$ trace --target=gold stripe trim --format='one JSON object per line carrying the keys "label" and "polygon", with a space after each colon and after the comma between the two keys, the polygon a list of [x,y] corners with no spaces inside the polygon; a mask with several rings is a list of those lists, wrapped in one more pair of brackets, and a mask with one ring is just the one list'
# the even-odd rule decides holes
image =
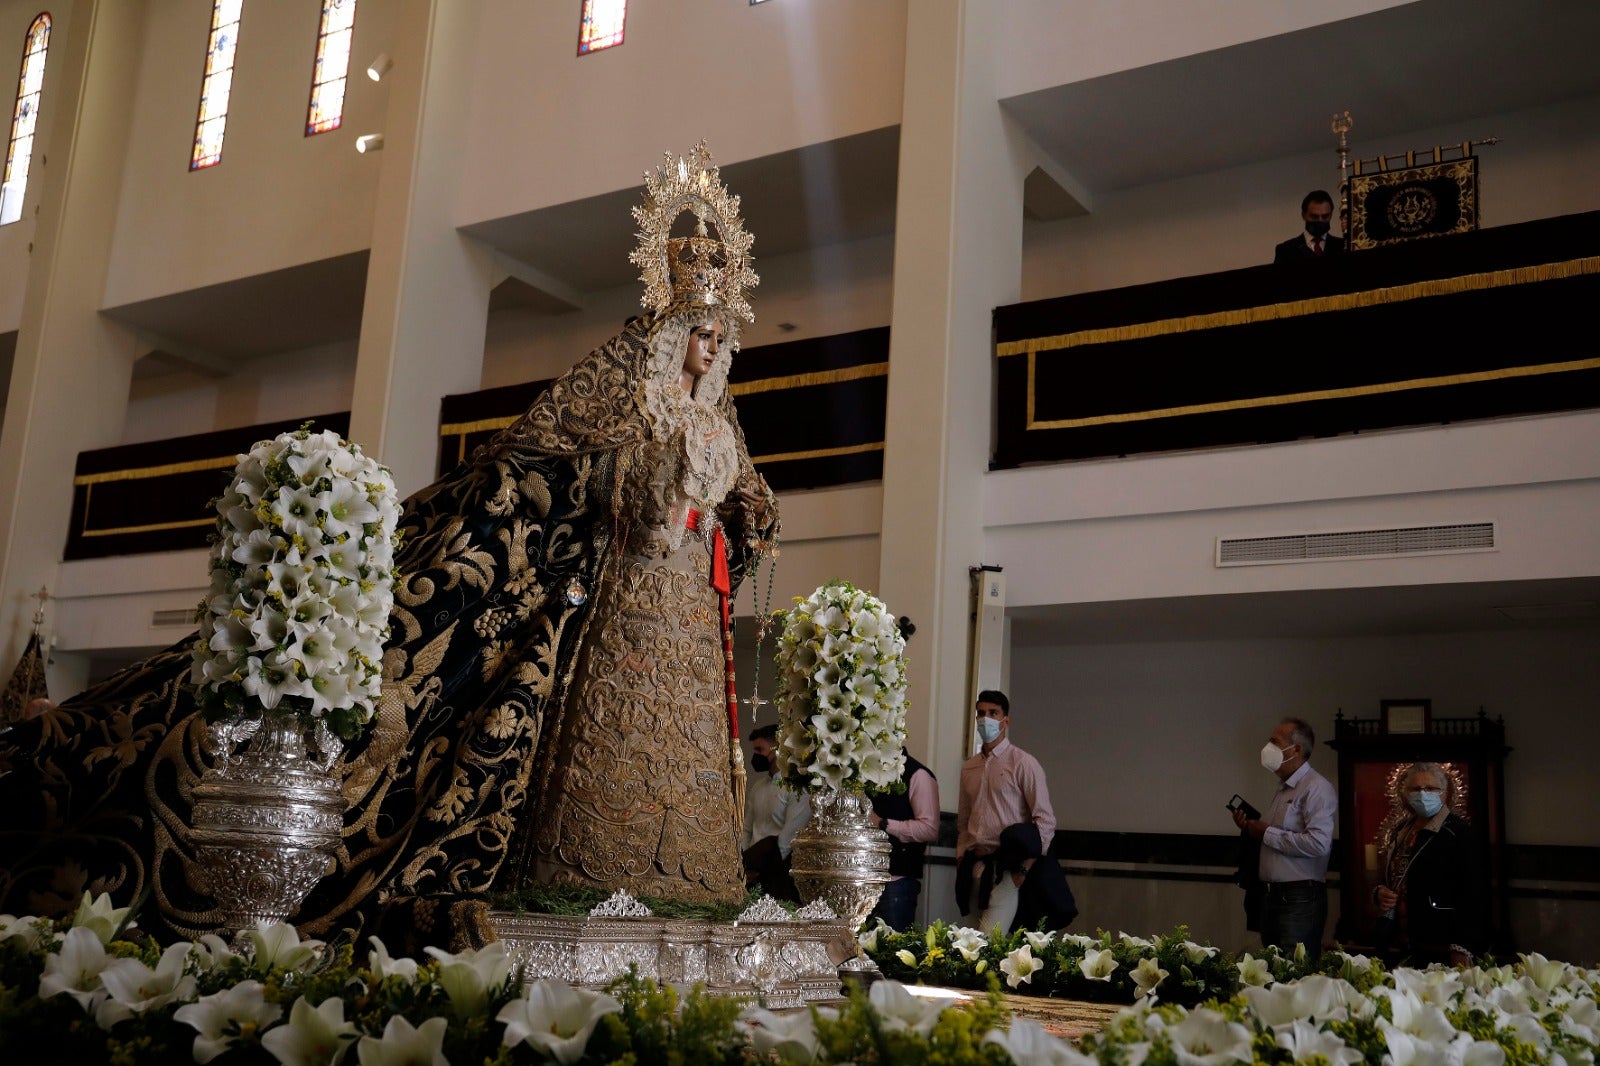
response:
{"label": "gold stripe trim", "polygon": [[[1410,379],[1364,386],[1310,391],[1280,395],[1070,419],[1029,421],[1027,430],[1055,430],[1140,421],[1205,413],[1291,404],[1320,400],[1390,393],[1417,389],[1600,368],[1600,358],[1587,359],[1441,376]],[[1030,375],[1030,406],[1031,410],[1032,379]]]}
{"label": "gold stripe trim", "polygon": [[793,461],[849,455],[883,450],[885,446],[881,441],[872,443],[775,454],[752,457],[751,462],[755,464]]}
{"label": "gold stripe trim", "polygon": [[1085,345],[1125,341],[1228,326],[1247,325],[1326,312],[1385,305],[1415,299],[1582,276],[1600,272],[1600,257],[1587,257],[1574,260],[1473,274],[1323,297],[1111,327],[996,344],[996,357],[1060,350]]}
{"label": "gold stripe trim", "polygon": [[521,416],[519,415],[489,418],[468,422],[448,423],[440,425],[439,436],[444,437],[460,434],[468,434],[492,430],[497,431],[510,426]]}
{"label": "gold stripe trim", "polygon": [[101,529],[85,529],[80,532],[80,536],[87,538],[170,530],[215,525],[215,518],[179,521]]}
{"label": "gold stripe trim", "polygon": [[884,361],[837,369],[761,379],[730,385],[730,394],[736,397],[762,392],[798,388],[837,383],[887,375],[889,362]]}
{"label": "gold stripe trim", "polygon": [[[838,383],[888,375],[888,362],[884,361],[825,371],[821,371],[753,380],[729,386],[730,394],[736,397],[764,392]],[[512,424],[519,416],[480,419],[476,421],[441,424],[439,432],[441,437],[504,429]]]}
{"label": "gold stripe trim", "polygon": [[74,486],[86,486],[116,481],[135,480],[217,469],[233,468],[237,462],[237,455],[190,461],[139,468],[132,468],[75,476]]}

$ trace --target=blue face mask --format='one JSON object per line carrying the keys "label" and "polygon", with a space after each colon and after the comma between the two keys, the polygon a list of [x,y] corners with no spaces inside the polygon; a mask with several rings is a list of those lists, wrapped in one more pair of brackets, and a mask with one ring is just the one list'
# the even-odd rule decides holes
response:
{"label": "blue face mask", "polygon": [[1001,723],[996,719],[985,717],[979,717],[976,721],[979,734],[984,743],[993,743],[1000,737]]}
{"label": "blue face mask", "polygon": [[1442,807],[1442,795],[1436,792],[1412,791],[1408,796],[1408,803],[1415,813],[1422,818],[1431,818],[1438,814]]}

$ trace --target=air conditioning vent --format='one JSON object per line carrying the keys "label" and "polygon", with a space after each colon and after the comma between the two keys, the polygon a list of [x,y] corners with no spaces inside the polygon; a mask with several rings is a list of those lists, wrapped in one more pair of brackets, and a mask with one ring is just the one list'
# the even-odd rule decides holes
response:
{"label": "air conditioning vent", "polygon": [[1472,522],[1441,525],[1370,529],[1248,537],[1224,537],[1217,540],[1216,563],[1217,567],[1490,551],[1496,549],[1496,531],[1494,522]]}
{"label": "air conditioning vent", "polygon": [[190,626],[195,624],[195,608],[170,609],[156,610],[152,612],[151,626],[156,627]]}

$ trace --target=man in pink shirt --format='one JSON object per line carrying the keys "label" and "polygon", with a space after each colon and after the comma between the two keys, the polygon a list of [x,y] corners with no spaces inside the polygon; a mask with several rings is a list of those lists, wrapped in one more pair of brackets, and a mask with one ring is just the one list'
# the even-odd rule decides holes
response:
{"label": "man in pink shirt", "polygon": [[923,873],[926,845],[937,840],[940,820],[940,804],[938,786],[934,774],[903,749],[906,763],[902,778],[907,787],[903,793],[882,793],[872,796],[874,822],[889,835],[892,847],[889,869],[891,879],[870,917],[878,917],[896,931],[903,931],[914,922]]}
{"label": "man in pink shirt", "polygon": [[[1039,857],[1047,859],[1056,825],[1044,772],[1035,758],[1009,742],[1009,700],[1003,692],[988,689],[978,694],[975,720],[982,743],[980,752],[964,763],[961,771],[957,819],[958,902],[969,899],[974,885],[980,915],[978,927],[986,932],[996,927],[1009,931],[1018,913],[1019,889]],[[1002,857],[1002,835],[1032,842],[1035,830],[1037,842],[1023,849],[1022,856],[1013,856],[1013,847]]]}

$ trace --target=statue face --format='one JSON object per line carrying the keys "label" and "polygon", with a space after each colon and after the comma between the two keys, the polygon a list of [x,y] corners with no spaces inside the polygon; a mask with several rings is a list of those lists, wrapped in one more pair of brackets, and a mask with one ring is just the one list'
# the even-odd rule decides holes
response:
{"label": "statue face", "polygon": [[711,320],[696,326],[690,333],[683,366],[683,371],[697,379],[703,376],[710,371],[720,350],[724,334],[724,329],[720,321]]}

